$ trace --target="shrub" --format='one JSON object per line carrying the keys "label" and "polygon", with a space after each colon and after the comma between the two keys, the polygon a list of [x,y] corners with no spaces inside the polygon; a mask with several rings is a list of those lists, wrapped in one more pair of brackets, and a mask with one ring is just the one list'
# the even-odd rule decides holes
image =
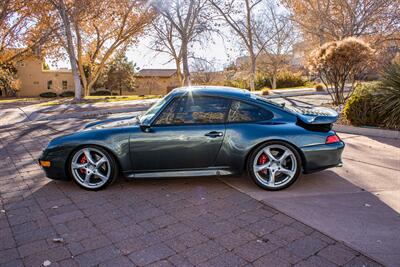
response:
{"label": "shrub", "polygon": [[57,97],[57,94],[53,92],[44,92],[38,95],[41,97],[44,98],[53,98]]}
{"label": "shrub", "polygon": [[352,96],[350,97],[345,106],[343,112],[345,119],[353,125],[358,126],[382,126],[382,119],[381,115],[377,111],[377,95],[380,87],[379,83],[370,83],[357,86]]}
{"label": "shrub", "polygon": [[75,95],[76,94],[72,91],[67,91],[60,93],[59,96],[62,97],[74,97]]}
{"label": "shrub", "polygon": [[269,95],[270,94],[269,90],[271,89],[264,87],[266,88],[262,88],[261,93],[261,95],[266,96],[264,95]]}
{"label": "shrub", "polygon": [[[366,69],[370,64],[374,52],[369,45],[358,39],[354,38],[347,38],[342,40],[326,43],[319,48],[313,51],[309,60],[309,67],[310,71],[318,76],[324,84],[330,94],[335,105],[343,104],[352,93],[354,89],[354,82]],[[345,85],[350,82],[352,84],[349,88],[348,93],[345,95]]]}
{"label": "shrub", "polygon": [[226,86],[234,87],[238,88],[245,89],[249,90],[250,87],[248,81],[247,81],[243,79],[238,79],[234,80],[225,80],[223,85]]}
{"label": "shrub", "polygon": [[385,69],[381,79],[379,95],[378,94],[377,104],[380,115],[384,118],[383,122],[387,128],[400,129],[400,63],[393,63]]}
{"label": "shrub", "polygon": [[320,92],[325,91],[324,88],[325,87],[321,84],[316,84],[315,87],[316,91]]}
{"label": "shrub", "polygon": [[295,73],[288,71],[281,71],[283,72],[279,72],[277,78],[277,88],[295,87],[299,86],[303,86],[306,84],[306,80],[304,79],[300,73]]}
{"label": "shrub", "polygon": [[108,96],[112,95],[110,91],[104,90],[100,90],[98,91],[97,91],[93,93],[90,94],[93,96]]}
{"label": "shrub", "polygon": [[[300,73],[296,73],[288,71],[281,71],[277,73],[276,82],[276,88],[285,88],[302,86],[306,85],[307,81],[304,79]],[[258,74],[256,77],[255,81],[255,85],[256,89],[260,89],[264,87],[267,87],[272,88],[272,84],[271,83],[272,77],[268,75]]]}

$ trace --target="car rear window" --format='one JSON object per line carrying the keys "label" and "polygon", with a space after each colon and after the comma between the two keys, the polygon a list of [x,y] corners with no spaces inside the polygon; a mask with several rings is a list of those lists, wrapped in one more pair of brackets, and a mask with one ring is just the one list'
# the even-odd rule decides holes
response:
{"label": "car rear window", "polygon": [[240,101],[232,101],[231,107],[228,116],[228,122],[247,122],[260,121],[269,120],[273,118],[273,113],[270,111],[260,107],[253,105]]}

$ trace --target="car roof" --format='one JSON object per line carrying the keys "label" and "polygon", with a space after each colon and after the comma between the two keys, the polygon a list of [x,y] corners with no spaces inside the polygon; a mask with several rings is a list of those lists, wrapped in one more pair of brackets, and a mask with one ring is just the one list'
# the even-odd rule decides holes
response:
{"label": "car roof", "polygon": [[247,90],[232,87],[216,86],[186,86],[188,87],[183,87],[177,88],[173,90],[173,94],[182,95],[180,94],[185,94],[189,92],[191,92],[194,94],[204,95],[221,96],[229,97],[246,98],[250,98],[251,96],[250,92]]}

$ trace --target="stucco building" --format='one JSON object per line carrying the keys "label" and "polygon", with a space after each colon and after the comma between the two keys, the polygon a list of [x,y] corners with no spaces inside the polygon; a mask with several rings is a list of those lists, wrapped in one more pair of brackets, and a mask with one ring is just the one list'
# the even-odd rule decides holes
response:
{"label": "stucco building", "polygon": [[69,69],[49,70],[43,70],[43,60],[36,57],[32,56],[20,61],[16,65],[18,78],[21,82],[21,87],[18,93],[18,96],[27,97],[36,97],[40,94],[46,92],[53,92],[59,94],[65,91],[74,91],[74,85],[72,73]]}
{"label": "stucco building", "polygon": [[[43,69],[43,60],[34,56],[30,56],[23,60],[19,61],[16,65],[18,78],[21,83],[21,87],[17,95],[21,97],[36,97],[45,92],[53,92],[58,95],[64,91],[74,91],[74,83],[72,73],[70,69],[47,70]],[[179,78],[175,69],[141,69],[135,78],[135,86],[134,90],[125,91],[121,92],[125,95],[165,95],[173,89],[180,86]]]}
{"label": "stucco building", "polygon": [[180,86],[180,82],[178,76],[177,69],[143,69],[138,72],[135,81],[136,86],[134,92],[129,94],[144,95],[164,95],[168,93],[175,88]]}

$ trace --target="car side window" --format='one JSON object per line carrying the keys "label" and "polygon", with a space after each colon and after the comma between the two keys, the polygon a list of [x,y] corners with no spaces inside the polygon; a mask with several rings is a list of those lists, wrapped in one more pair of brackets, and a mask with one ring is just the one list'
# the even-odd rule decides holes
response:
{"label": "car side window", "polygon": [[207,124],[224,123],[229,108],[230,100],[218,97],[198,96],[190,97],[192,96],[187,96],[177,99],[165,109],[155,123],[157,125],[171,125],[194,124]]}
{"label": "car side window", "polygon": [[160,125],[173,124],[174,119],[175,111],[180,101],[181,100],[176,98],[172,100],[172,101],[162,112],[155,122],[155,125]]}
{"label": "car side window", "polygon": [[248,104],[244,102],[238,101],[232,101],[231,107],[228,116],[228,122],[245,122],[260,121],[269,120],[273,118],[273,113],[270,111],[254,105]]}

